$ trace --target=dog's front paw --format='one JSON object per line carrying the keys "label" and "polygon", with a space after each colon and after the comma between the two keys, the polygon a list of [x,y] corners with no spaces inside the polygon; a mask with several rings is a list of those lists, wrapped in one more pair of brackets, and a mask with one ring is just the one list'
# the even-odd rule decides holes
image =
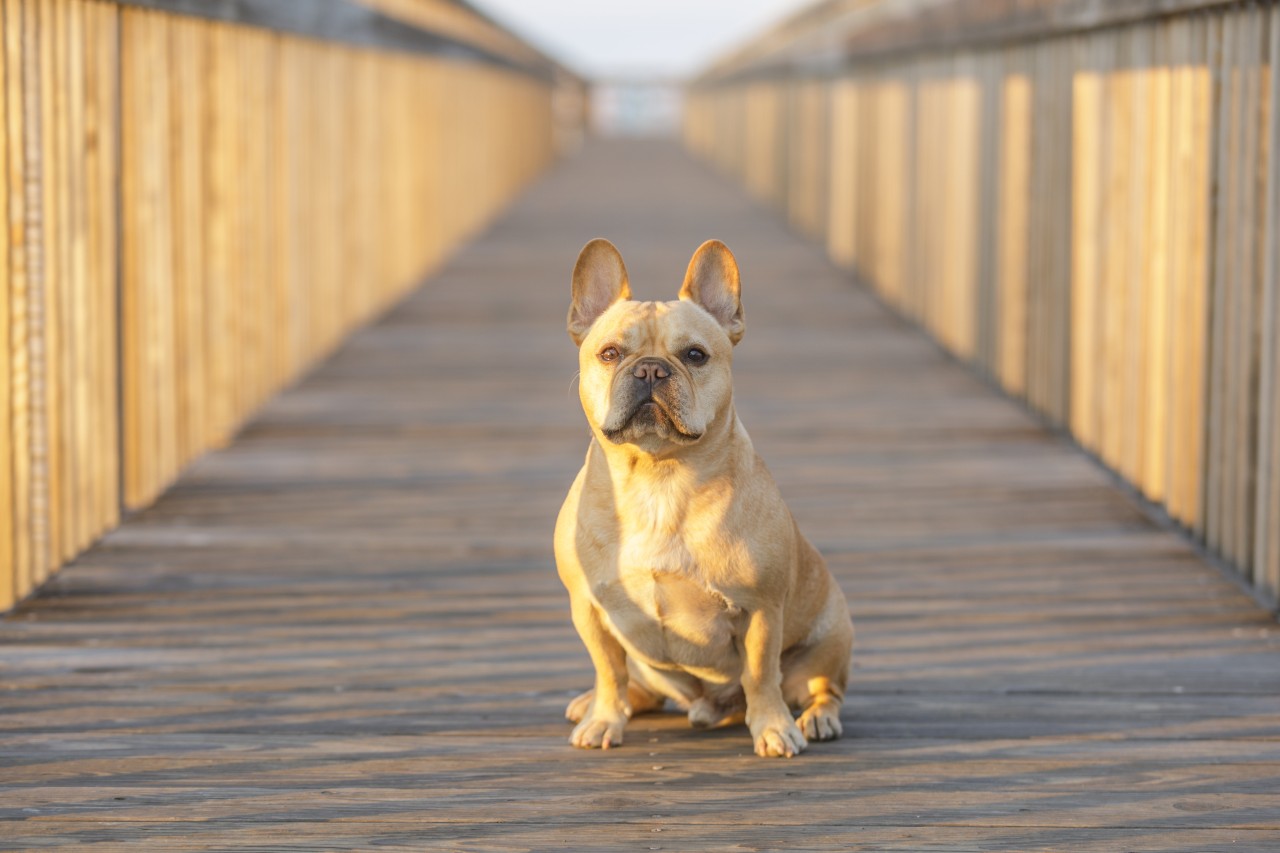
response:
{"label": "dog's front paw", "polygon": [[623,733],[627,720],[625,715],[611,717],[595,713],[588,713],[574,729],[569,741],[575,747],[588,749],[595,748],[607,749],[623,745]]}
{"label": "dog's front paw", "polygon": [[794,721],[787,715],[786,717],[751,727],[754,744],[755,753],[762,757],[792,757],[804,751],[809,744]]}

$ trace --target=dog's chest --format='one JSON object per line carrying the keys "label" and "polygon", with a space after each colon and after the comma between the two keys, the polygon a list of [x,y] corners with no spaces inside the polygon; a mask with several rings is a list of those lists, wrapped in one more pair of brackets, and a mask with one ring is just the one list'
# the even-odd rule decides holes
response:
{"label": "dog's chest", "polygon": [[721,594],[682,574],[655,570],[628,569],[620,572],[615,580],[601,584],[596,589],[596,596],[607,615],[613,631],[632,653],[654,666],[673,666],[708,673],[718,673],[727,678],[735,677],[738,668],[735,638],[739,631],[742,611]]}
{"label": "dog's chest", "polygon": [[707,567],[698,565],[693,555],[699,549],[690,547],[684,522],[687,508],[674,501],[651,500],[642,511],[629,515],[618,542],[616,569],[596,585],[595,593],[616,635],[638,656],[655,666],[673,666],[727,679],[735,678],[740,667],[735,639],[741,630],[742,610],[707,580]]}

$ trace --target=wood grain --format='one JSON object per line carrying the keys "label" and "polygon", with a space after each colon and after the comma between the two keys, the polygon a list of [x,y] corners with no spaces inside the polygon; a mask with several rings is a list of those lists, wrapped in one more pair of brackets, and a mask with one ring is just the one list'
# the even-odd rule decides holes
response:
{"label": "wood grain", "polygon": [[14,69],[7,52],[13,21],[7,3],[0,5],[0,44],[5,45],[5,58],[0,63],[0,119],[5,129],[0,135],[0,201],[4,203],[6,229],[0,240],[0,306],[0,609],[9,610],[20,594],[16,569],[17,549],[14,523],[15,513],[13,442],[11,313],[13,301],[10,260],[12,248],[8,212],[15,175],[12,162],[13,148],[9,135],[10,103],[18,87],[13,84]]}

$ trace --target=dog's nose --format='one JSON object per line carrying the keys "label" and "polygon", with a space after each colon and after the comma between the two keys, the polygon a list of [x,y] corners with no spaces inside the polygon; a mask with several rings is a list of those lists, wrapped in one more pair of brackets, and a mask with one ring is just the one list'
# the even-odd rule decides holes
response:
{"label": "dog's nose", "polygon": [[670,376],[670,367],[658,359],[644,359],[637,362],[632,369],[632,373],[635,378],[651,386]]}

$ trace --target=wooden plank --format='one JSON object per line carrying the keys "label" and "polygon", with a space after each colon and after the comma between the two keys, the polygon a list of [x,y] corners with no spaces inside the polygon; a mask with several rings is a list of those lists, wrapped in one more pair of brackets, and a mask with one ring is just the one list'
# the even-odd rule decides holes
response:
{"label": "wooden plank", "polygon": [[1100,310],[1102,272],[1100,262],[1103,155],[1101,144],[1104,76],[1101,38],[1092,37],[1081,44],[1081,69],[1073,77],[1073,160],[1072,233],[1073,237],[1071,319],[1071,430],[1083,446],[1096,453],[1099,449],[1098,376],[1099,371],[1097,334],[1100,330],[1095,320]]}
{"label": "wooden plank", "polygon": [[1192,413],[1187,406],[1187,391],[1184,377],[1187,342],[1181,339],[1190,325],[1186,297],[1191,224],[1196,220],[1192,207],[1192,168],[1189,155],[1195,140],[1191,94],[1192,24],[1185,19],[1172,22],[1170,28],[1170,99],[1169,164],[1170,209],[1168,216],[1169,259],[1166,265],[1168,277],[1164,285],[1167,290],[1168,326],[1172,333],[1166,337],[1168,371],[1164,393],[1168,408],[1168,428],[1165,455],[1165,505],[1172,518],[1185,524],[1184,500],[1189,474],[1182,450]]}
{"label": "wooden plank", "polygon": [[1235,170],[1237,166],[1236,143],[1238,136],[1234,123],[1237,92],[1234,70],[1237,18],[1214,19],[1210,34],[1216,94],[1214,103],[1215,127],[1213,243],[1213,268],[1209,286],[1210,310],[1206,470],[1203,533],[1208,547],[1219,551],[1222,546],[1222,516],[1225,488],[1225,397],[1228,379],[1226,372],[1226,322],[1233,257],[1223,249],[1231,242],[1234,213]]}
{"label": "wooden plank", "polygon": [[27,185],[26,138],[24,134],[26,90],[23,81],[27,58],[23,0],[5,0],[5,16],[7,105],[8,171],[10,322],[9,340],[11,435],[13,450],[12,479],[14,594],[18,599],[24,596],[32,589],[33,540],[31,452],[29,334],[29,291],[27,231]]}
{"label": "wooden plank", "polygon": [[41,486],[33,497],[42,530],[33,582],[38,584],[46,578],[52,566],[60,562],[60,536],[64,522],[62,499],[66,487],[62,480],[62,426],[66,416],[61,393],[64,387],[62,330],[62,312],[65,299],[61,251],[64,224],[60,191],[65,160],[58,149],[61,119],[66,107],[58,68],[58,14],[51,0],[40,0],[35,8],[37,67],[35,87],[39,93],[39,140],[40,180],[38,266],[39,272],[38,297],[32,300],[32,323],[37,336],[33,341],[33,396],[38,402],[34,443],[40,448]]}
{"label": "wooden plank", "polygon": [[173,287],[175,318],[175,355],[182,373],[175,410],[179,458],[190,459],[204,449],[208,430],[206,363],[204,255],[204,174],[206,158],[201,155],[206,128],[204,124],[207,68],[206,42],[201,32],[205,25],[191,21],[174,22],[169,34],[169,63],[174,70],[168,88],[171,145],[174,156],[171,205],[174,215]]}
{"label": "wooden plank", "polygon": [[[1053,423],[1064,426],[1069,422],[1070,382],[1071,253],[1071,217],[1060,214],[1052,218],[1053,297],[1049,315],[1050,371],[1048,413]],[[1072,81],[1074,52],[1069,41],[1060,41],[1052,47],[1053,150],[1052,193],[1055,198],[1070,199],[1072,194],[1071,141],[1073,136]]]}
{"label": "wooden plank", "polygon": [[974,231],[976,242],[974,349],[975,362],[987,376],[997,376],[998,336],[997,289],[999,285],[998,267],[999,157],[1003,133],[1002,119],[1003,57],[999,53],[974,56],[981,112],[978,135],[978,166]]}
{"label": "wooden plank", "polygon": [[861,155],[861,129],[857,124],[858,84],[852,80],[841,80],[829,87],[832,106],[831,137],[828,147],[830,183],[828,194],[827,231],[826,238],[828,254],[834,261],[847,269],[854,269],[858,261],[855,244],[857,230],[858,198],[860,192],[858,166]]}
{"label": "wooden plank", "polygon": [[87,8],[93,12],[94,62],[86,64],[86,81],[91,91],[92,109],[88,112],[87,131],[90,141],[89,168],[91,176],[89,198],[94,229],[94,287],[93,300],[95,323],[92,387],[95,391],[96,524],[95,535],[116,522],[120,513],[123,474],[120,456],[120,378],[118,329],[115,319],[119,311],[118,274],[119,252],[118,248],[119,226],[115,188],[120,178],[117,165],[119,155],[116,116],[121,104],[117,82],[120,71],[120,13],[111,5],[96,3]]}
{"label": "wooden plank", "polygon": [[1171,154],[1173,144],[1172,95],[1172,29],[1166,22],[1156,32],[1149,86],[1151,126],[1149,139],[1148,208],[1145,268],[1145,308],[1147,323],[1143,365],[1144,377],[1145,414],[1141,448],[1141,489],[1149,500],[1161,502],[1167,493],[1170,410],[1169,401],[1169,340],[1174,336],[1170,328],[1170,257],[1172,253],[1170,230],[1172,217]]}
{"label": "wooden plank", "polygon": [[68,272],[68,291],[71,295],[68,313],[69,343],[67,348],[73,355],[68,391],[68,406],[74,413],[74,422],[68,430],[69,512],[73,519],[65,534],[59,564],[84,548],[90,540],[94,522],[90,500],[91,491],[88,473],[94,463],[89,451],[92,424],[89,402],[91,396],[92,354],[89,348],[91,316],[88,312],[88,235],[90,211],[87,205],[85,134],[85,3],[76,1],[67,8],[65,52],[65,69],[67,93],[67,116],[65,146],[68,174],[65,186],[68,215],[66,247],[66,268]]}
{"label": "wooden plank", "polygon": [[1141,438],[1145,431],[1147,404],[1144,383],[1148,311],[1144,299],[1148,228],[1150,167],[1149,72],[1151,61],[1151,35],[1148,28],[1131,28],[1126,35],[1129,119],[1126,138],[1128,160],[1124,207],[1118,212],[1120,219],[1111,226],[1118,229],[1117,238],[1125,242],[1125,258],[1118,300],[1123,317],[1119,339],[1119,373],[1117,407],[1108,411],[1108,415],[1117,419],[1118,441],[1116,464],[1119,471],[1131,483],[1140,484],[1143,480]]}
{"label": "wooden plank", "polygon": [[1236,398],[1231,416],[1234,430],[1235,490],[1231,531],[1231,559],[1247,579],[1254,579],[1253,549],[1257,486],[1258,482],[1256,432],[1259,421],[1259,359],[1261,287],[1265,258],[1263,246],[1272,235],[1264,230],[1266,178],[1268,163],[1266,100],[1269,96],[1265,86],[1266,62],[1264,51],[1267,32],[1265,16],[1261,7],[1246,9],[1243,21],[1246,33],[1243,74],[1245,81],[1242,104],[1244,143],[1241,201],[1241,258],[1238,318],[1234,335]]}
{"label": "wooden plank", "polygon": [[1128,228],[1132,167],[1133,69],[1128,65],[1127,44],[1118,36],[1113,36],[1111,46],[1113,63],[1109,88],[1108,138],[1105,144],[1108,155],[1108,184],[1103,219],[1107,243],[1104,292],[1105,337],[1103,370],[1105,374],[1103,403],[1098,410],[1102,417],[1100,446],[1103,460],[1116,469],[1121,467],[1124,456],[1124,418],[1107,414],[1127,412],[1129,403],[1125,395],[1124,344],[1130,328],[1127,306],[1130,236]]}
{"label": "wooden plank", "polygon": [[949,292],[947,297],[949,336],[953,350],[962,360],[972,360],[976,354],[978,326],[979,223],[983,213],[980,206],[982,99],[982,91],[976,79],[976,70],[972,56],[963,56],[957,60],[952,72],[947,102],[953,134],[948,142],[946,167],[952,205],[946,216],[949,222],[941,228],[946,246],[945,286]]}
{"label": "wooden plank", "polygon": [[0,45],[3,49],[3,59],[0,63],[0,118],[5,132],[0,132],[0,201],[3,205],[4,236],[0,241],[0,325],[0,610],[7,610],[14,604],[18,596],[16,553],[13,459],[18,449],[13,436],[13,417],[11,405],[12,363],[10,355],[11,313],[13,298],[10,274],[10,247],[13,224],[10,203],[12,195],[12,145],[9,134],[10,101],[14,96],[14,89],[10,75],[14,73],[9,51],[10,40],[9,31],[14,24],[6,4],[0,7]]}
{"label": "wooden plank", "polygon": [[1192,232],[1193,252],[1186,267],[1192,279],[1190,283],[1190,316],[1187,352],[1190,362],[1184,376],[1190,389],[1191,410],[1184,458],[1190,475],[1187,479],[1185,516],[1202,537],[1206,502],[1208,416],[1206,402],[1208,398],[1210,341],[1211,257],[1210,245],[1213,217],[1213,94],[1214,78],[1211,69],[1215,55],[1215,26],[1210,20],[1197,27],[1196,52],[1203,59],[1204,69],[1193,72],[1191,84],[1194,118],[1195,140],[1202,153],[1194,157],[1195,172],[1193,211],[1199,211]]}
{"label": "wooden plank", "polygon": [[[1258,482],[1258,500],[1255,524],[1254,562],[1261,589],[1273,599],[1280,599],[1280,241],[1270,239],[1263,242],[1266,252],[1262,298],[1260,351],[1259,426],[1257,434]],[[1272,8],[1269,13],[1269,57],[1268,138],[1270,157],[1268,163],[1264,226],[1264,234],[1274,235],[1280,228],[1280,12]]]}
{"label": "wooden plank", "polygon": [[1034,94],[1026,66],[1027,61],[1025,48],[1010,53],[1006,64],[1002,102],[1001,179],[999,222],[999,324],[998,328],[999,376],[1004,387],[1016,396],[1024,395],[1026,387],[1027,308],[1028,270],[1027,250],[1029,209],[1031,204],[1030,167],[1033,155],[1031,144],[1031,124],[1034,106]]}

